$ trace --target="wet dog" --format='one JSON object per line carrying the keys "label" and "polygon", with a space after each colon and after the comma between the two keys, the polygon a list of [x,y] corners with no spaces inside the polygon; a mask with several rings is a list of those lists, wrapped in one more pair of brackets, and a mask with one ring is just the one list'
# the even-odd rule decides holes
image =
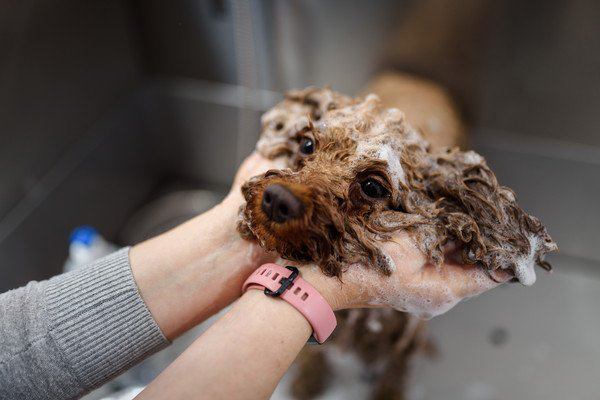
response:
{"label": "wet dog", "polygon": [[[285,157],[288,168],[269,171],[250,180],[241,188],[247,204],[241,209],[238,229],[245,238],[258,241],[265,249],[278,252],[284,259],[317,264],[326,275],[341,277],[353,265],[360,264],[388,276],[396,266],[381,249],[381,243],[389,241],[393,233],[400,230],[408,232],[432,264],[442,266],[450,247],[462,263],[476,265],[485,270],[493,280],[499,270],[511,273],[515,279],[528,286],[535,281],[534,265],[550,269],[543,255],[558,249],[539,220],[523,211],[510,189],[500,185],[482,157],[471,151],[465,152],[451,148],[434,148],[407,122],[403,113],[397,109],[383,107],[377,96],[369,95],[362,99],[345,96],[326,88],[310,88],[303,90],[290,92],[285,99],[262,117],[263,131],[256,149],[268,158]],[[357,352],[377,375],[375,398],[401,398],[402,377],[408,355],[418,347],[421,324],[404,314],[389,310],[357,310],[340,314],[340,328],[335,340]],[[301,368],[300,381],[312,381],[310,385],[294,384],[296,397],[307,398],[313,396],[325,386],[326,369],[315,375],[310,368]],[[321,351],[313,350],[312,359],[324,358]]]}

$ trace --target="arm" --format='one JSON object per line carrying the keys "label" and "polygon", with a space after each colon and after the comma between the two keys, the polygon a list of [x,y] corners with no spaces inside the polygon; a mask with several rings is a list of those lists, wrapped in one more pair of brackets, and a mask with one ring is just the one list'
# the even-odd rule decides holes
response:
{"label": "arm", "polygon": [[173,339],[212,315],[230,303],[240,295],[240,289],[244,279],[259,265],[269,260],[268,256],[255,245],[241,239],[235,230],[238,204],[236,199],[229,196],[222,204],[164,234],[133,247],[130,253],[132,271],[142,296],[154,318],[167,338]]}
{"label": "arm", "polygon": [[270,259],[258,246],[240,239],[235,229],[238,208],[242,201],[238,184],[260,168],[268,168],[270,164],[255,155],[249,158],[240,170],[232,191],[222,203],[213,209],[162,235],[129,249],[124,249],[82,269],[41,282],[33,282],[25,287],[0,295],[0,392],[12,398],[45,399],[76,398],[95,388],[164,347],[174,338],[240,296],[241,282],[257,265]]}
{"label": "arm", "polygon": [[167,338],[173,339],[217,312],[240,296],[241,286],[245,278],[260,264],[274,260],[275,256],[267,254],[256,244],[241,239],[236,229],[239,208],[244,201],[240,189],[241,185],[250,177],[277,166],[278,160],[268,160],[254,152],[240,166],[230,192],[221,204],[177,227],[172,230],[140,244],[132,248],[130,253],[131,267],[142,297],[160,328]]}
{"label": "arm", "polygon": [[[190,399],[199,398],[222,399],[264,399],[269,397],[282,377],[306,342],[312,330],[305,318],[294,308],[285,301],[268,297],[260,290],[249,290],[238,300],[230,310],[201,336],[153,382],[139,395],[136,399]],[[339,298],[334,294],[339,282],[332,278],[317,277],[318,272],[303,270],[303,278],[307,280],[337,309],[346,305],[337,303]]]}
{"label": "arm", "polygon": [[[199,338],[140,394],[138,399],[181,399],[202,398],[227,399],[261,399],[268,398],[305,343],[312,329],[302,315],[285,301],[265,296],[261,291],[250,290],[237,301],[232,309]],[[425,317],[429,317],[447,311],[460,300],[479,294],[499,284],[488,278],[480,268],[461,265],[450,261],[440,268],[430,265],[405,233],[401,234],[389,245],[388,253],[398,267],[390,277],[357,265],[350,266],[341,280],[324,276],[317,267],[306,266],[301,269],[302,277],[313,285],[325,298],[334,310],[356,307],[390,306]]]}
{"label": "arm", "polygon": [[123,249],[82,269],[41,282],[31,282],[27,286],[0,295],[0,398],[47,399],[76,398],[131,366],[146,356],[166,346],[168,342],[154,321],[139,295],[129,266],[128,249]]}
{"label": "arm", "polygon": [[222,399],[267,399],[310,335],[312,329],[302,315],[285,301],[269,298],[259,291],[251,289],[234,305],[230,311],[212,326],[139,395],[138,399],[190,399],[199,398]]}

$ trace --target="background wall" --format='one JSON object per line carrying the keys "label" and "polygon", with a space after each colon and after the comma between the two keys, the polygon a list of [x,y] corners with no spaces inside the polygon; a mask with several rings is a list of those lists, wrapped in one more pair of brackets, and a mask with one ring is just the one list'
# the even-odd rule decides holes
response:
{"label": "background wall", "polygon": [[157,174],[143,165],[150,161],[139,155],[144,152],[146,141],[139,137],[140,126],[132,95],[141,80],[138,46],[128,4],[119,2],[27,1],[0,2],[0,261],[0,291],[17,286],[33,279],[42,279],[59,272],[66,255],[66,245],[69,232],[74,226],[84,223],[94,223],[111,237],[115,235],[124,218],[144,200]]}

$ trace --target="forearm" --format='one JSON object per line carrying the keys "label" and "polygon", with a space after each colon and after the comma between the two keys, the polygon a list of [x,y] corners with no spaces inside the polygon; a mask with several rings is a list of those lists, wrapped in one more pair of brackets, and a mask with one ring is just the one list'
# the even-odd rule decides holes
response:
{"label": "forearm", "polygon": [[311,328],[305,318],[295,309],[283,300],[270,298],[257,290],[250,290],[234,305],[232,309],[199,338],[172,364],[140,394],[139,399],[158,399],[162,398],[177,399],[203,398],[226,399],[263,399],[268,398],[285,372],[289,367],[310,336]]}
{"label": "forearm", "polygon": [[[146,389],[138,398],[145,399],[179,399],[202,398],[229,399],[261,399],[268,398],[305,343],[312,332],[310,324],[298,310],[281,298],[268,297],[260,290],[252,290],[247,291],[224,316],[199,338],[153,382]],[[338,279],[325,277],[314,266],[302,266],[301,271],[302,278],[313,286],[335,310],[349,307],[354,300],[338,296],[342,284]]]}
{"label": "forearm", "polygon": [[129,264],[128,249],[124,249],[83,268],[42,282],[32,282],[25,287],[0,295],[0,389],[0,398],[54,399],[78,397],[98,386],[168,344],[139,295]]}
{"label": "forearm", "polygon": [[[0,386],[9,397],[38,399],[77,397],[98,386],[168,344],[168,338],[172,339],[232,301],[239,295],[243,279],[258,265],[270,259],[256,246],[239,238],[235,230],[238,208],[242,201],[239,186],[247,177],[240,172],[233,190],[221,205],[159,237],[108,256],[82,269],[0,295]],[[250,174],[255,165],[248,161],[261,161],[259,156],[248,158],[242,173]]]}
{"label": "forearm", "polygon": [[0,295],[0,387],[10,387],[16,397],[39,398],[76,397],[94,388],[168,344],[167,338],[173,338],[228,304],[239,295],[242,281],[265,256],[257,247],[239,238],[234,228],[237,207],[227,202],[233,199],[229,196],[225,203],[159,237],[114,254],[82,269]]}
{"label": "forearm", "polygon": [[234,228],[237,220],[237,204],[240,200],[233,195],[226,198],[222,204],[158,237],[151,239],[132,248],[130,255],[133,273],[143,298],[155,319],[165,335],[171,340],[229,304],[240,295],[240,289],[244,279],[261,263],[268,261],[265,254],[255,245],[241,239]]}

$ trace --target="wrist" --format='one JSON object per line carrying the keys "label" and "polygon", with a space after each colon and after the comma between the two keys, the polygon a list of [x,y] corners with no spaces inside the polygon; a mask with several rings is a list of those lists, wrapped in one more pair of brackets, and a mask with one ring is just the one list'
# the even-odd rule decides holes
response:
{"label": "wrist", "polygon": [[325,298],[322,293],[333,293],[325,290],[326,285],[320,285],[321,292],[312,284],[303,278],[298,268],[293,266],[284,266],[273,263],[267,263],[258,268],[247,278],[242,287],[243,292],[253,289],[263,291],[266,296],[283,300],[292,306],[305,317],[313,329],[313,334],[309,341],[323,343],[331,335],[337,324],[333,308],[330,303],[334,303],[334,297]]}
{"label": "wrist", "polygon": [[305,279],[315,286],[318,290],[323,292],[323,296],[328,300],[335,311],[344,309],[373,307],[372,300],[373,294],[368,285],[366,286],[365,278],[361,277],[357,278],[354,274],[359,266],[353,266],[340,277],[332,277],[324,275],[320,269],[315,264],[301,269]]}
{"label": "wrist", "polygon": [[344,281],[343,278],[325,276],[316,265],[308,265],[300,268],[301,276],[315,288],[327,301],[334,311],[351,308],[358,307],[363,303],[360,296],[360,292],[355,285]]}
{"label": "wrist", "polygon": [[345,303],[339,294],[340,282],[335,278],[326,277],[319,271],[317,266],[312,265],[300,267],[301,275],[300,276],[317,290],[325,299],[334,311],[340,310],[345,308]]}

